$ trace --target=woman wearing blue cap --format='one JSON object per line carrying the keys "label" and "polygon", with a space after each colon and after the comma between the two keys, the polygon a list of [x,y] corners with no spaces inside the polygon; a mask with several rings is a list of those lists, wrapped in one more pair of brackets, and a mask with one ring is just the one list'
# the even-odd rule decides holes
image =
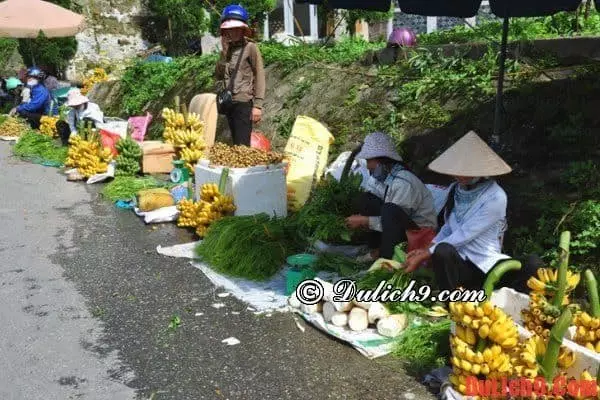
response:
{"label": "woman wearing blue cap", "polygon": [[224,9],[221,20],[222,51],[220,59],[216,67],[216,77],[220,87],[217,97],[217,106],[221,114],[226,116],[234,144],[250,146],[253,123],[260,123],[262,116],[262,110],[265,93],[265,76],[262,56],[256,44],[248,39],[253,34],[248,25],[248,13],[241,5],[229,5]]}

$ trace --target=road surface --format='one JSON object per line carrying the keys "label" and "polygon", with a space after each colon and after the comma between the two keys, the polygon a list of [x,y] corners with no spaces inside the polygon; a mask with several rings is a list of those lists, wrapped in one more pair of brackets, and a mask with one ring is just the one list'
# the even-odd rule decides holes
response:
{"label": "road surface", "polygon": [[[99,186],[68,182],[60,170],[27,163],[12,157],[9,143],[0,142],[0,253],[3,261],[0,266],[0,400],[59,400],[72,399],[109,400],[147,399],[157,400],[240,399],[256,400],[315,399],[435,399],[419,382],[403,373],[396,359],[369,361],[355,350],[308,326],[304,334],[297,327],[291,314],[276,313],[269,317],[255,315],[234,297],[218,298],[220,291],[186,260],[164,257],[156,253],[156,247],[188,242],[194,238],[171,224],[147,227],[130,211],[119,210],[98,195]],[[221,342],[228,337],[236,337],[241,343],[231,347]],[[169,329],[173,317],[179,317],[180,325]],[[218,301],[226,306],[217,310],[210,306]]]}

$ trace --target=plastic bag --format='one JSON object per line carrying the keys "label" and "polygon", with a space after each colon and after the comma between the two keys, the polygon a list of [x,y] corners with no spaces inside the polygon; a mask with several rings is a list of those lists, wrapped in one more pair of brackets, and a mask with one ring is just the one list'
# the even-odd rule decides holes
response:
{"label": "plastic bag", "polygon": [[407,251],[410,252],[417,249],[421,249],[429,247],[436,235],[435,229],[429,228],[421,228],[419,229],[414,229],[406,230],[406,233],[408,245]]}
{"label": "plastic bag", "polygon": [[269,140],[262,132],[256,131],[252,131],[251,136],[251,147],[263,150],[264,151],[269,152],[271,148],[271,144]]}
{"label": "plastic bag", "polygon": [[142,116],[130,117],[128,120],[129,127],[132,129],[132,139],[138,142],[143,142],[145,135],[150,124],[153,118],[153,116],[149,113],[147,113],[146,116]]}
{"label": "plastic bag", "polygon": [[116,143],[122,138],[119,134],[113,133],[103,129],[102,128],[99,132],[101,139],[102,146],[106,148],[110,148],[113,156],[117,156],[118,152],[116,147]]}
{"label": "plastic bag", "polygon": [[289,167],[287,171],[287,182],[290,206],[290,210],[297,210],[305,204],[312,190],[321,179],[327,162],[330,144],[335,140],[332,135],[320,122],[305,116],[298,116],[293,126],[291,135],[286,145],[284,153],[289,162]]}

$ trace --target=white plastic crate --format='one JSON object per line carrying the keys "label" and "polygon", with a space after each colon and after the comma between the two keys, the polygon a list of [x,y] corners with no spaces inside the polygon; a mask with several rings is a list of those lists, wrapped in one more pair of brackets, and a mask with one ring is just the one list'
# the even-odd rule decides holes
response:
{"label": "white plastic crate", "polygon": [[[229,172],[225,192],[233,197],[236,208],[235,216],[252,215],[263,213],[273,216],[287,217],[287,189],[285,171],[285,164],[276,164],[278,165],[261,166],[246,168],[229,168]],[[200,188],[205,183],[219,183],[223,167],[211,167],[208,160],[200,160],[195,168],[196,202],[200,197]]]}
{"label": "white plastic crate", "polygon": [[[509,288],[503,288],[494,291],[491,297],[491,302],[505,311],[507,315],[511,316],[517,325],[520,340],[524,341],[533,335],[522,325],[522,321],[520,313],[522,309],[527,307],[529,303],[529,296],[521,293]],[[573,338],[575,327],[570,327],[563,341],[563,345],[573,351],[576,355],[574,364],[565,371],[570,378],[578,379],[582,372],[586,369],[594,376],[600,365],[600,354],[593,352],[569,339]],[[441,389],[441,398],[447,400],[473,400],[472,396],[463,396],[448,385],[444,385]],[[451,323],[451,332],[455,333],[455,322]]]}

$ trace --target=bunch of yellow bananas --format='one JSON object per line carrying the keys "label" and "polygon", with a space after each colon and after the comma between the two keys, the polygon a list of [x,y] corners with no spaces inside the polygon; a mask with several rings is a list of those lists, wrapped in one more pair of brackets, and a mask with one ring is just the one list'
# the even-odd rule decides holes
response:
{"label": "bunch of yellow bananas", "polygon": [[[450,380],[456,390],[466,395],[466,380],[468,376],[482,375],[490,379],[510,376],[513,371],[511,360],[511,354],[517,348],[518,340],[518,334],[516,325],[512,320],[503,310],[492,305],[489,300],[479,304],[474,302],[453,302],[449,304],[450,317],[455,323],[455,334],[450,336],[450,345],[452,353],[451,361],[453,368]],[[488,341],[485,348],[481,351],[474,350],[481,338]]]}
{"label": "bunch of yellow bananas", "polygon": [[195,203],[191,200],[187,199],[183,199],[178,203],[177,207],[180,212],[178,219],[178,226],[183,227],[191,227],[196,229],[196,234],[200,237],[204,237],[211,223],[220,219],[224,216],[232,214],[235,210],[232,197],[223,195],[219,191],[217,185],[213,183],[208,183],[201,186],[201,197],[199,202]]}
{"label": "bunch of yellow bananas", "polygon": [[559,309],[551,305],[547,299],[543,295],[531,292],[530,297],[529,308],[521,311],[521,313],[525,327],[531,332],[538,335],[541,335],[544,339],[548,339],[552,327],[561,313]]}
{"label": "bunch of yellow bananas", "polygon": [[480,304],[473,302],[450,302],[450,316],[453,321],[467,329],[473,331],[474,335],[484,339],[488,339],[499,345],[504,349],[509,350],[515,347],[518,342],[518,334],[517,327],[513,320],[500,308],[492,305],[491,301],[486,301]]}
{"label": "bunch of yellow bananas", "polygon": [[24,120],[18,117],[12,117],[8,116],[0,125],[0,136],[15,137],[19,137],[26,133],[30,128],[29,124]]}
{"label": "bunch of yellow bananas", "polygon": [[87,141],[82,139],[78,134],[69,139],[69,148],[67,158],[65,164],[68,167],[77,168],[78,172],[87,178],[97,174],[106,172],[108,168],[108,164],[112,161],[112,151],[108,148],[102,149],[99,143],[95,141]]}
{"label": "bunch of yellow bananas", "polygon": [[204,124],[199,115],[194,113],[185,114],[176,112],[173,109],[167,108],[162,109],[162,116],[165,121],[165,128],[163,133],[163,137],[165,141],[179,148],[179,159],[184,160],[188,169],[192,172],[195,165],[204,155],[206,148],[204,137]]}
{"label": "bunch of yellow bananas", "polygon": [[57,137],[58,133],[56,128],[56,124],[60,118],[56,117],[46,116],[42,116],[40,120],[40,126],[39,130],[43,135],[51,137]]}
{"label": "bunch of yellow bananas", "polygon": [[576,314],[573,321],[575,326],[577,327],[574,339],[575,342],[593,351],[600,353],[600,318],[593,318],[586,312],[581,312]]}
{"label": "bunch of yellow bananas", "polygon": [[87,76],[83,81],[83,87],[80,92],[84,95],[90,92],[93,87],[96,83],[102,82],[108,80],[108,76],[106,72],[103,68],[95,68],[90,76]]}
{"label": "bunch of yellow bananas", "polygon": [[[558,270],[550,268],[539,268],[537,271],[537,277],[531,276],[527,282],[528,287],[535,293],[546,296],[550,300],[554,296],[558,282]],[[568,294],[576,288],[580,281],[580,274],[567,270],[567,286],[564,304],[568,304]]]}

